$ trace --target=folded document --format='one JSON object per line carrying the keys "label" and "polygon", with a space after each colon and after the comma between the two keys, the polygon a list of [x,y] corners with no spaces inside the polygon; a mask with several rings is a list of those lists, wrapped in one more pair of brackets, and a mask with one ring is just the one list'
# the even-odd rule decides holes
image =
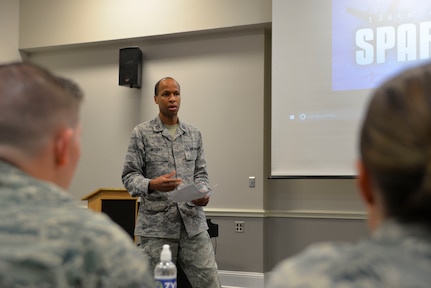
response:
{"label": "folded document", "polygon": [[195,184],[196,183],[189,183],[191,184],[180,185],[179,188],[178,188],[171,192],[169,192],[170,195],[173,199],[174,200],[178,202],[183,202],[190,201],[202,198],[209,194],[211,190],[201,192]]}

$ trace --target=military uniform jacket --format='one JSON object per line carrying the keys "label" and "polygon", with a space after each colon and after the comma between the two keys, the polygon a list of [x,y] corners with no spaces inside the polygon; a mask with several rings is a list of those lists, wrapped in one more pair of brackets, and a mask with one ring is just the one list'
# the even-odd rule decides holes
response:
{"label": "military uniform jacket", "polygon": [[325,243],[315,244],[293,258],[285,260],[275,268],[269,281],[265,287],[271,288],[294,287],[345,288],[385,287],[398,288],[420,288],[431,287],[431,232],[420,226],[400,224],[395,222],[389,221],[382,226],[370,237],[354,245],[338,243]]}
{"label": "military uniform jacket", "polygon": [[149,191],[148,186],[151,179],[176,171],[176,177],[182,179],[184,184],[195,182],[199,188],[209,190],[208,176],[201,134],[195,127],[180,122],[176,134],[172,137],[158,116],[152,120],[140,124],[133,129],[126,157],[122,175],[122,180],[130,195],[134,197],[141,197],[141,201],[135,230],[135,234],[140,236],[179,239],[182,220],[189,237],[193,236],[208,229],[203,208],[187,202],[176,202],[165,192]]}
{"label": "military uniform jacket", "polygon": [[0,287],[34,287],[40,288],[59,287],[63,288],[78,287],[153,287],[152,271],[148,271],[147,261],[128,235],[104,214],[92,212],[86,208],[56,185],[34,179],[20,170],[0,160]]}

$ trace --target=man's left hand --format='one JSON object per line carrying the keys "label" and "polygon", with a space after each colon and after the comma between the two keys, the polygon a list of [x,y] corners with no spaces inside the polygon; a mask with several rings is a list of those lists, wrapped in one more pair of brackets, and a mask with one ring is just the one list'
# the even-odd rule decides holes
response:
{"label": "man's left hand", "polygon": [[209,196],[205,196],[205,197],[199,199],[193,200],[191,202],[196,205],[199,206],[206,206],[208,204],[210,196],[209,198]]}

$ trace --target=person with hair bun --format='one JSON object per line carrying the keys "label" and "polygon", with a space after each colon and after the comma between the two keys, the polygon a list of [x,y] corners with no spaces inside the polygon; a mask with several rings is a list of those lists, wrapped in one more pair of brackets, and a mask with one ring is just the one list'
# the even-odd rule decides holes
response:
{"label": "person with hair bun", "polygon": [[329,243],[313,245],[300,254],[277,265],[271,275],[266,287],[270,288],[289,287],[414,287],[431,287],[431,63],[423,65],[408,69],[392,77],[375,90],[370,101],[361,127],[359,145],[358,175],[357,181],[361,197],[366,206],[370,236],[354,245]]}

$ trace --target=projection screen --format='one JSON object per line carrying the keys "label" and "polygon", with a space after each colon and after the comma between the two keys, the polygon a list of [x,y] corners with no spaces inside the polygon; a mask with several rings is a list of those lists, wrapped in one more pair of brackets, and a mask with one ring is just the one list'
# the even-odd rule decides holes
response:
{"label": "projection screen", "polygon": [[299,177],[354,177],[357,154],[357,138],[364,110],[373,89],[388,77],[401,70],[428,60],[430,56],[431,30],[431,0],[273,0],[272,41],[272,94],[271,125],[271,174],[272,178]]}

